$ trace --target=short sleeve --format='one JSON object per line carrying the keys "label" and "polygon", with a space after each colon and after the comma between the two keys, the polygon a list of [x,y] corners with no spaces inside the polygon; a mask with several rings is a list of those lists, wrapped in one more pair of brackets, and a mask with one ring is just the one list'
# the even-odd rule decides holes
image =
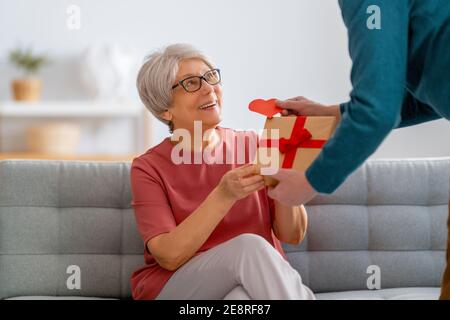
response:
{"label": "short sleeve", "polygon": [[130,171],[130,177],[132,196],[132,200],[131,204],[133,208],[138,229],[145,246],[149,240],[157,235],[172,231],[176,226],[175,219],[163,185],[161,178],[155,169],[149,164],[141,158],[135,158],[132,163]]}
{"label": "short sleeve", "polygon": [[273,199],[268,196],[267,197],[269,205],[269,209],[272,225],[275,218],[275,204]]}

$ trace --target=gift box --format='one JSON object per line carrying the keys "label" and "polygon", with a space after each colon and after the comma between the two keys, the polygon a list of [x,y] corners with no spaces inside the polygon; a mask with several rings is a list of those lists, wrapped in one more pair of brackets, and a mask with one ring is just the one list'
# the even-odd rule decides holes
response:
{"label": "gift box", "polygon": [[[278,168],[294,169],[304,173],[314,160],[320,153],[322,148],[333,133],[337,124],[337,118],[330,116],[283,116],[281,117],[271,117],[266,119],[264,130],[259,143],[256,162],[261,165],[263,174],[272,174],[276,172]],[[265,176],[266,185],[273,186],[277,184],[277,181],[269,176]]]}

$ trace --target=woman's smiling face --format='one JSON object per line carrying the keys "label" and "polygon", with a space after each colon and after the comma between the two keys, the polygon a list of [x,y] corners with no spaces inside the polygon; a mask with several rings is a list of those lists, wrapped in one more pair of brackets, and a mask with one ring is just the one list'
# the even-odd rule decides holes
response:
{"label": "woman's smiling face", "polygon": [[[180,84],[173,89],[173,97],[172,102],[167,112],[171,113],[171,120],[175,129],[183,128],[192,131],[194,127],[194,121],[201,121],[203,130],[205,130],[216,127],[221,122],[222,93],[221,83],[212,85],[201,79],[201,89],[194,92],[187,92]],[[203,60],[196,58],[180,60],[179,68],[174,85],[191,76],[202,76],[212,69]],[[194,82],[199,79],[193,79]]]}

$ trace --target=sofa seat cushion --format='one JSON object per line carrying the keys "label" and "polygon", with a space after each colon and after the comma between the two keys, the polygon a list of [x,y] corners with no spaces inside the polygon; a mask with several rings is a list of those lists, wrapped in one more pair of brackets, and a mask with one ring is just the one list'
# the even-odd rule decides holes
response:
{"label": "sofa seat cushion", "polygon": [[[315,297],[319,300],[439,300],[440,288],[438,287],[422,288],[412,287],[410,288],[396,288],[376,290],[367,290],[349,291],[337,292],[317,293]],[[5,299],[8,300],[118,300],[114,298],[91,297],[77,296],[18,296]]]}
{"label": "sofa seat cushion", "polygon": [[438,300],[440,295],[440,287],[410,287],[408,288],[397,288],[374,290],[342,291],[344,292],[329,292],[316,294],[316,298],[319,300]]}

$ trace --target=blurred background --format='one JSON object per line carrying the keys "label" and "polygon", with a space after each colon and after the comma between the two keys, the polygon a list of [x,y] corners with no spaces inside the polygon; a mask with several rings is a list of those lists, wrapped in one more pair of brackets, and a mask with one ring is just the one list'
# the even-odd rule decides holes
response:
{"label": "blurred background", "polygon": [[[301,95],[325,104],[334,104],[346,101],[351,88],[349,76],[351,64],[348,54],[346,30],[342,20],[337,0],[227,0],[156,1],[150,0],[107,1],[103,0],[68,1],[64,0],[0,0],[0,154],[0,158],[30,158],[108,160],[130,160],[168,136],[167,127],[152,117],[139,101],[135,86],[136,75],[145,55],[170,43],[183,42],[190,43],[207,53],[222,71],[224,96],[223,126],[239,129],[261,130],[265,119],[247,110],[248,103],[255,98],[288,98]],[[396,130],[371,158],[439,157],[450,155],[450,123],[444,119],[410,128]]]}

